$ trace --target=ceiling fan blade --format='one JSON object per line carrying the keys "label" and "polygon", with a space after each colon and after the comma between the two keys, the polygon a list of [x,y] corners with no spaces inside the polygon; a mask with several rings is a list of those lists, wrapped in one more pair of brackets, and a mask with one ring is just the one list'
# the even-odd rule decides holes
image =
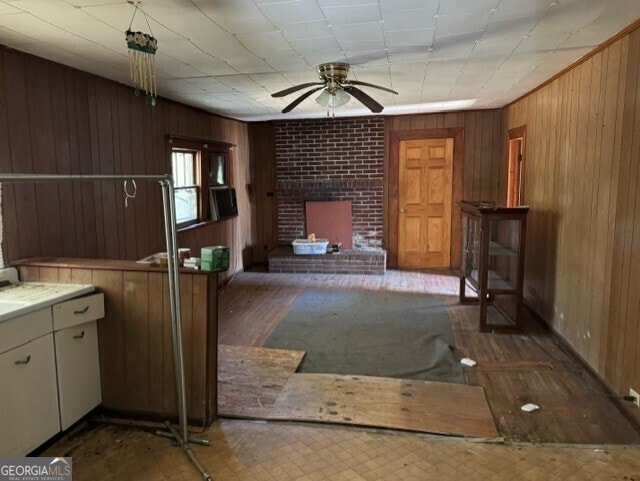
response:
{"label": "ceiling fan blade", "polygon": [[272,94],[272,97],[281,97],[286,96],[292,93],[297,91],[311,86],[320,85],[325,85],[325,82],[308,82],[310,83],[305,83],[294,86],[280,91]]}
{"label": "ceiling fan blade", "polygon": [[292,110],[304,100],[309,97],[309,96],[315,92],[324,88],[324,84],[320,87],[318,87],[310,90],[306,92],[300,96],[295,100],[284,108],[281,113],[287,113],[291,111]]}
{"label": "ceiling fan blade", "polygon": [[362,103],[373,112],[376,113],[382,112],[383,106],[367,94],[361,90],[353,86],[346,86],[342,88],[345,90],[345,91],[353,96]]}
{"label": "ceiling fan blade", "polygon": [[397,94],[399,93],[389,88],[388,88],[373,84],[356,80],[350,80],[346,82],[346,84],[351,85],[358,85],[370,87],[382,90],[390,93]]}

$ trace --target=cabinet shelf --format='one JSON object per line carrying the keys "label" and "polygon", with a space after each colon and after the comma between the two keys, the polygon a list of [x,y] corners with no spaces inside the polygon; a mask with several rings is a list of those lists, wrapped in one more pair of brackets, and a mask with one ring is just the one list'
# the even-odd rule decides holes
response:
{"label": "cabinet shelf", "polygon": [[[515,289],[515,285],[509,280],[501,276],[500,273],[494,270],[489,270],[487,273],[487,289],[490,291],[497,291],[491,293],[512,293]],[[471,271],[471,279],[475,282],[472,282],[472,286],[477,289],[479,285],[479,272],[477,269]]]}
{"label": "cabinet shelf", "polygon": [[[462,257],[460,279],[460,302],[479,302],[479,331],[510,332],[519,330],[522,322],[523,284],[527,207],[508,208],[485,202],[473,202],[461,201],[462,229]],[[509,324],[488,324],[487,319],[487,306],[493,302],[506,316]],[[477,298],[467,298],[465,291],[468,284],[478,294]],[[503,304],[511,302],[508,307]],[[496,302],[499,295],[500,303]]]}
{"label": "cabinet shelf", "polygon": [[489,256],[500,256],[517,257],[517,252],[513,250],[494,241],[489,241]]}

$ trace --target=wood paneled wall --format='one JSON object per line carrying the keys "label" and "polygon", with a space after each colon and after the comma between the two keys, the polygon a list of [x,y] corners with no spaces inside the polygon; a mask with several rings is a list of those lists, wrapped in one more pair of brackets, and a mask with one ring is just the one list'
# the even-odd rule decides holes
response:
{"label": "wood paneled wall", "polygon": [[[385,144],[384,159],[385,165],[384,180],[385,204],[383,216],[384,228],[384,248],[389,249],[389,219],[388,210],[390,143],[391,132],[437,129],[463,129],[464,145],[463,198],[473,200],[500,200],[502,173],[504,169],[504,147],[501,137],[503,129],[503,118],[501,109],[477,111],[397,116],[385,117]],[[256,238],[276,242],[272,236],[277,232],[277,220],[273,214],[273,197],[264,197],[264,193],[275,191],[275,180],[274,123],[266,122],[251,125],[252,132],[251,137],[252,155],[256,155],[254,162],[256,183],[261,182],[263,193],[262,197],[258,196],[256,188],[256,211],[260,211],[260,205],[265,206],[265,213],[258,218]],[[270,250],[272,243],[258,240],[257,246],[266,244]]]}
{"label": "wood paneled wall", "polygon": [[275,128],[273,122],[262,122],[249,124],[249,134],[251,149],[251,156],[250,161],[254,177],[252,181],[252,195],[255,201],[254,218],[254,233],[252,237],[256,239],[252,255],[255,262],[267,263],[267,253],[277,246],[277,206],[275,194],[276,188]]}
{"label": "wood paneled wall", "polygon": [[526,259],[525,297],[529,305],[548,321],[616,392],[627,395],[630,386],[640,389],[640,197],[637,193],[640,165],[640,105],[639,82],[640,30],[635,30],[533,93],[505,109],[505,130],[526,124],[525,185],[525,202],[530,205]]}
{"label": "wood paneled wall", "polygon": [[[202,245],[223,244],[231,247],[232,256],[230,274],[251,261],[249,246],[253,244],[251,228],[251,206],[247,190],[250,175],[247,125],[162,99],[153,107],[149,106],[128,87],[45,60],[0,46],[0,171],[13,173],[102,174],[164,174],[170,169],[164,134],[235,143],[232,167],[239,207],[239,218],[207,225],[179,236],[179,242],[197,252]],[[125,208],[122,182],[66,183],[3,185],[4,251],[6,261],[41,255],[117,259],[136,259],[164,250],[161,191],[157,185],[138,181],[136,198]]]}

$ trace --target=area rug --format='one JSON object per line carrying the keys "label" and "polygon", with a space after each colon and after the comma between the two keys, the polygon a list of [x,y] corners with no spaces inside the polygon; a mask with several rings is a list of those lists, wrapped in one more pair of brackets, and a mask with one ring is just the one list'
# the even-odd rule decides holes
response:
{"label": "area rug", "polygon": [[306,290],[297,300],[266,341],[263,347],[306,351],[306,356],[297,372],[362,375],[459,383],[465,383],[462,368],[452,352],[454,341],[448,314],[442,302],[435,296],[373,291],[348,291]]}

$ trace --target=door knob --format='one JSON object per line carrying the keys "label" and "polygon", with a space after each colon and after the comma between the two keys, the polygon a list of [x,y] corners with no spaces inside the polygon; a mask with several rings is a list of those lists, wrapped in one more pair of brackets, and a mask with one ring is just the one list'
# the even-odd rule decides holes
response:
{"label": "door knob", "polygon": [[400,213],[404,213],[404,209],[400,209]]}

